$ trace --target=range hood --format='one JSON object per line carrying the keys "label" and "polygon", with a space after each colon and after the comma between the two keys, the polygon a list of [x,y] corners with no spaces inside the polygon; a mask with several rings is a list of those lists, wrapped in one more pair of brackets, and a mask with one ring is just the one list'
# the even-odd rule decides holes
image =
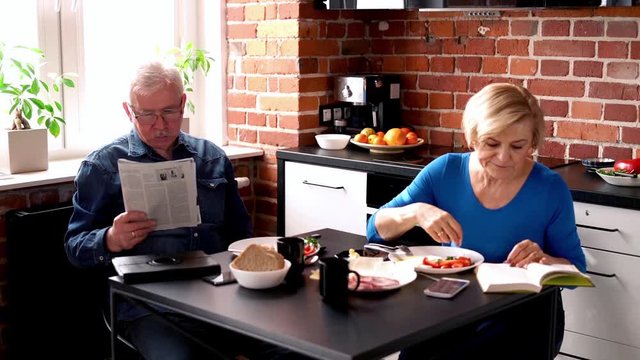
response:
{"label": "range hood", "polygon": [[316,0],[317,7],[327,9],[421,9],[425,10],[434,9],[472,9],[487,8],[498,9],[521,8],[543,8],[566,7],[589,7],[612,6],[631,6],[640,2],[640,0]]}

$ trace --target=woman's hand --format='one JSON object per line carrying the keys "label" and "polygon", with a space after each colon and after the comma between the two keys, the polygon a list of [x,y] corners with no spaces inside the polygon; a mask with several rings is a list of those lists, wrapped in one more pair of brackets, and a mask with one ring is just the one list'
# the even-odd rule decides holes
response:
{"label": "woman's hand", "polygon": [[114,219],[113,224],[108,230],[106,236],[106,243],[107,249],[111,252],[118,252],[130,249],[144,240],[149,233],[155,229],[157,221],[148,219],[146,213],[139,211],[132,211],[130,212],[125,212],[119,215]]}
{"label": "woman's hand", "polygon": [[508,256],[505,262],[510,264],[511,266],[524,267],[530,263],[535,262],[548,265],[557,264],[572,264],[567,259],[551,256],[544,253],[537,243],[527,239],[522,241],[514,246],[514,247]]}
{"label": "woman's hand", "polygon": [[461,245],[463,232],[460,224],[447,212],[430,204],[422,203],[418,203],[417,206],[416,215],[417,225],[421,227],[436,241],[440,243],[446,243],[453,242],[459,246]]}

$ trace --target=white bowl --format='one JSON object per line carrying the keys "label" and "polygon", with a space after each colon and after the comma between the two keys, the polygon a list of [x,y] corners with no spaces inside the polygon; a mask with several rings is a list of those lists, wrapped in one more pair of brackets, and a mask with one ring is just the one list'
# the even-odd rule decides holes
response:
{"label": "white bowl", "polygon": [[634,178],[630,177],[609,175],[605,173],[609,171],[613,171],[614,167],[608,167],[606,168],[601,168],[595,171],[603,180],[610,184],[618,186],[636,187],[640,187],[640,177],[636,177]]}
{"label": "white bowl", "polygon": [[345,148],[349,142],[350,138],[350,135],[342,134],[323,134],[317,135],[315,137],[318,144],[322,149],[335,150],[340,150]]}
{"label": "white bowl", "polygon": [[290,261],[285,259],[285,265],[282,269],[271,271],[248,271],[237,269],[231,263],[230,269],[240,286],[251,289],[265,289],[275,287],[282,283],[291,265]]}

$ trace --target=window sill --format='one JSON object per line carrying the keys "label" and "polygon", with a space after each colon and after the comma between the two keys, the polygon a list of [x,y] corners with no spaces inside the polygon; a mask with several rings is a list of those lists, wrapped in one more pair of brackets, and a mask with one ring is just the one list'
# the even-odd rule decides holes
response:
{"label": "window sill", "polygon": [[[54,160],[49,161],[49,170],[36,172],[15,174],[8,174],[7,178],[0,177],[0,191],[6,191],[38,186],[49,185],[73,181],[76,175],[83,158],[76,158],[78,159]],[[231,160],[263,156],[263,150],[254,148],[234,146],[222,146],[223,149]]]}

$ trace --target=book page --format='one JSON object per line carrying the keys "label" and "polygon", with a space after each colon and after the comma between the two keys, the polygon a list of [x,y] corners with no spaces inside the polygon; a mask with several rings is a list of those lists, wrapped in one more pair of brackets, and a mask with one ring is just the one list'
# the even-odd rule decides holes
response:
{"label": "book page", "polygon": [[574,265],[562,264],[545,265],[538,263],[530,263],[527,268],[533,281],[534,281],[542,285],[587,286],[594,286],[589,276],[580,272]]}
{"label": "book page", "polygon": [[523,268],[513,267],[505,263],[481,263],[476,270],[476,276],[484,292],[508,292],[527,291],[538,292],[541,288],[531,278],[527,270]]}
{"label": "book page", "polygon": [[150,219],[154,219],[157,223],[156,230],[163,230],[181,227],[191,227],[200,224],[200,215],[197,203],[197,192],[195,174],[195,164],[192,158],[150,163],[135,162],[123,159],[118,159],[118,164],[125,207],[127,211],[136,210],[145,212]]}

